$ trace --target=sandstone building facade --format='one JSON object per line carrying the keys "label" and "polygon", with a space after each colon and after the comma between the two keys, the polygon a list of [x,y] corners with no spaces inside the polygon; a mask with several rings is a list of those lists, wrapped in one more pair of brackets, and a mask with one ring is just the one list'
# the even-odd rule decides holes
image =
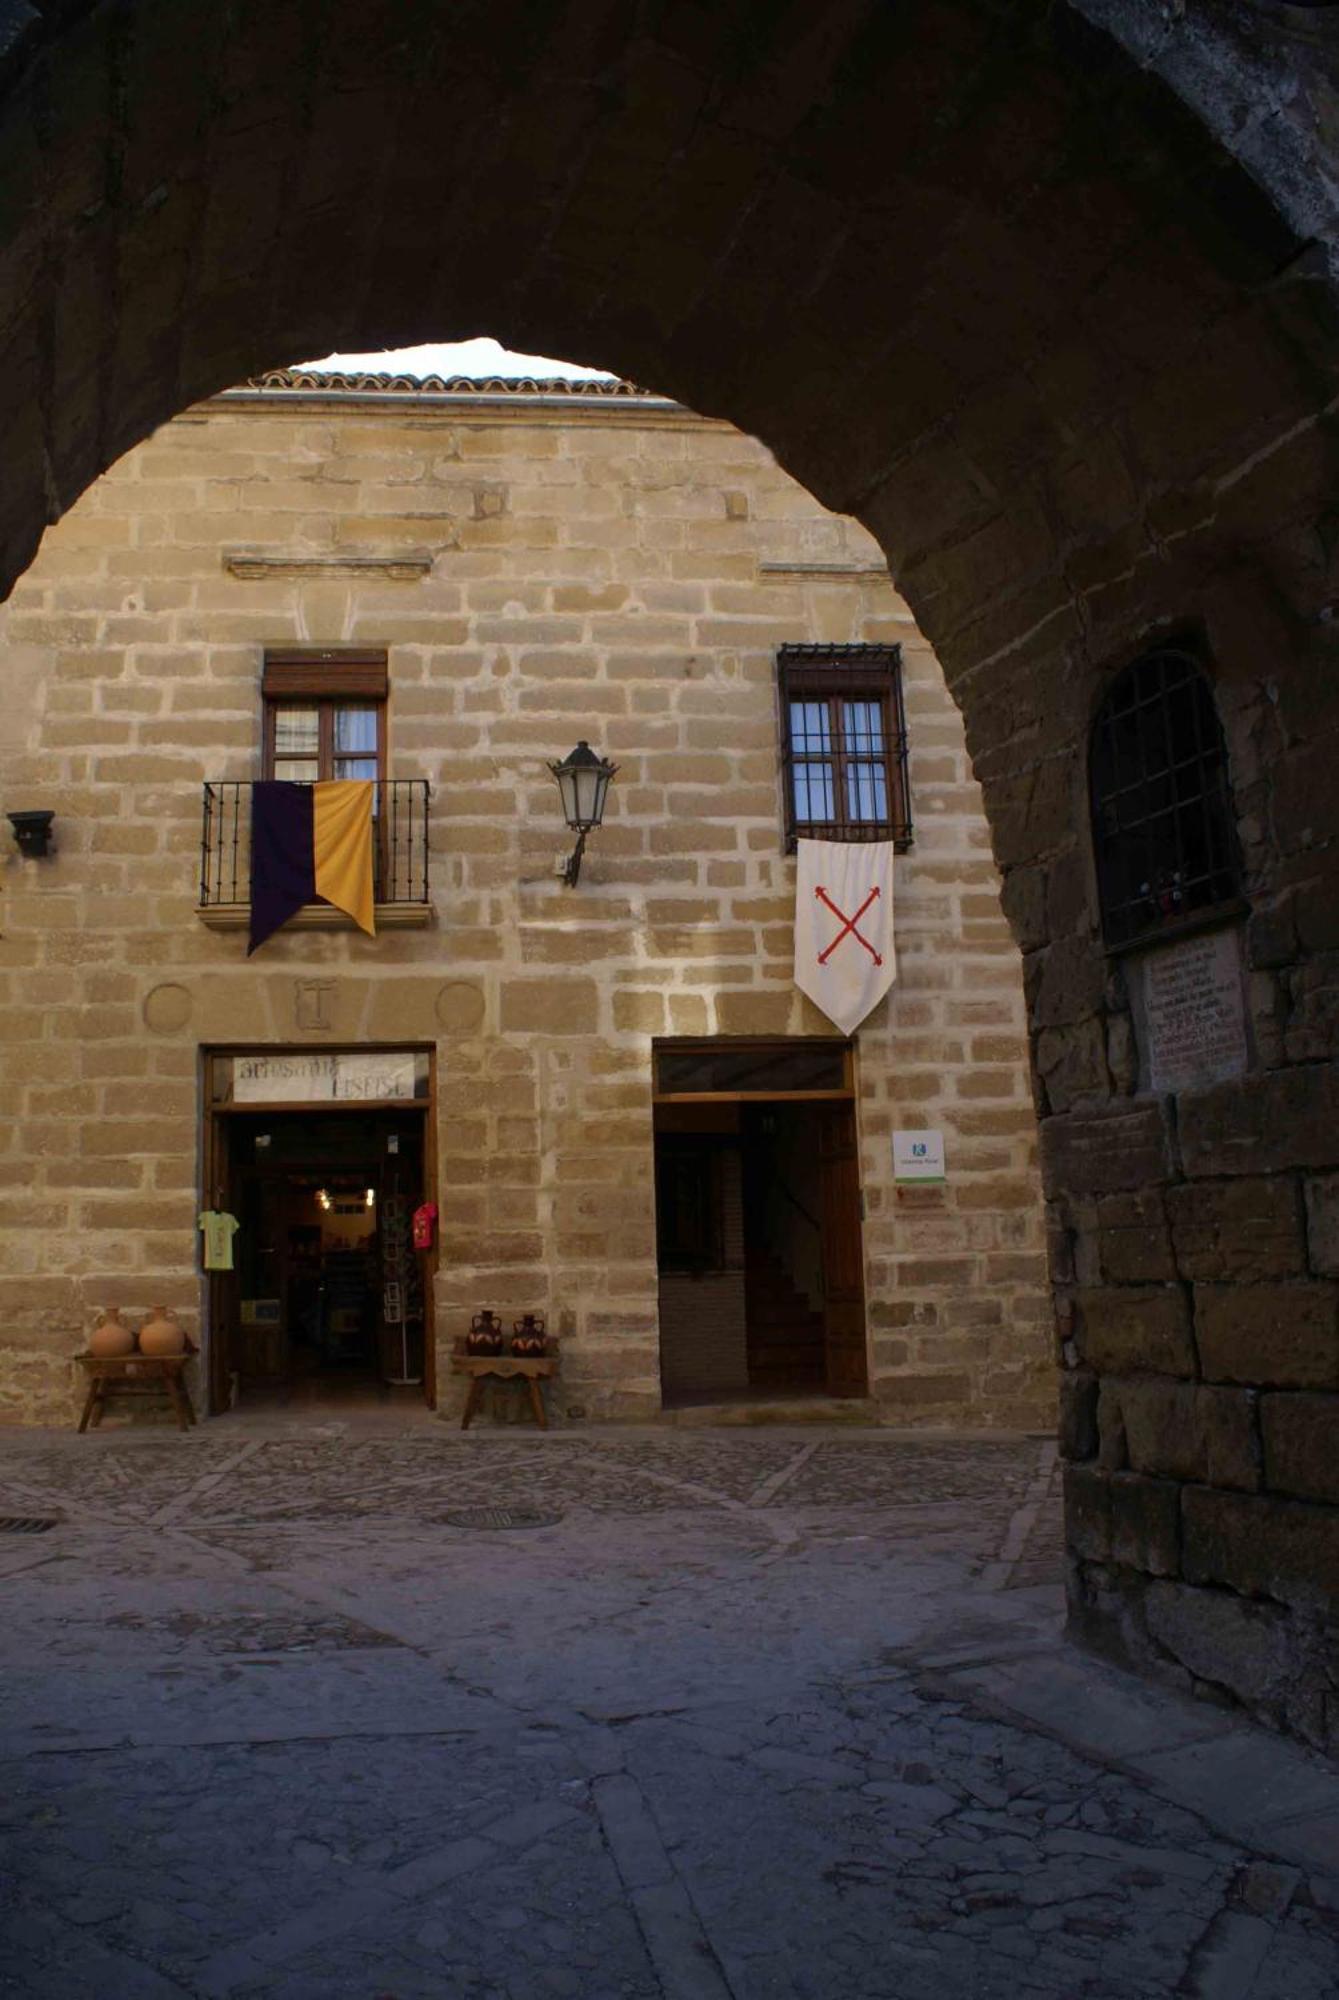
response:
{"label": "sandstone building facade", "polygon": [[[477,1309],[543,1312],[564,1345],[556,1411],[606,1419],[765,1394],[865,1394],[885,1421],[1046,1426],[1052,1398],[1049,1316],[1020,974],[956,711],[871,538],[808,497],[756,442],[663,399],[617,390],[278,378],[191,409],[127,456],[54,528],[5,611],[4,806],[55,810],[53,855],[6,859],[3,914],[5,1267],[0,1406],[21,1419],[64,1419],[74,1390],[71,1361],[99,1305],[173,1305],[202,1344],[198,1393],[214,1412],[310,1374],[359,1366],[459,1407],[449,1353]],[[789,647],[808,665],[891,673],[905,724],[912,831],[896,872],[897,984],[848,1045],[792,984],[793,853],[788,852],[778,662]],[[380,777],[378,935],[366,938],[315,905],[248,959],[244,929],[249,786],[260,775]],[[582,736],[619,766],[575,889],[553,871],[571,843],[547,767]],[[898,1189],[891,1134],[907,1126],[945,1133],[946,1184]],[[431,1253],[401,1256],[389,1320],[383,1251],[422,1201],[438,1208]],[[205,1274],[198,1215],[238,1215],[234,1270]],[[838,1291],[845,1304],[846,1373],[833,1377]]]}

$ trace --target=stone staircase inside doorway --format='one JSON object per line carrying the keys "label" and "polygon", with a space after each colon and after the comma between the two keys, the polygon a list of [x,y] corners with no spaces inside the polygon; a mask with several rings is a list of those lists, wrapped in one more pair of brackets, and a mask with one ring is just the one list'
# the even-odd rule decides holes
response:
{"label": "stone staircase inside doorway", "polygon": [[746,1320],[749,1387],[761,1390],[792,1390],[798,1393],[822,1392],[826,1381],[824,1321],[770,1251],[750,1251],[746,1267]]}

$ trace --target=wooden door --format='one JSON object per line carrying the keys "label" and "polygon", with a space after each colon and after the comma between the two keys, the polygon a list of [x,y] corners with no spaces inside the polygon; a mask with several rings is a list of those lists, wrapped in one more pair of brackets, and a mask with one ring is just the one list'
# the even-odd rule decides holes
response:
{"label": "wooden door", "polygon": [[[235,1353],[238,1290],[235,1271],[208,1273],[207,1278],[207,1359],[206,1414],[217,1415],[230,1409],[231,1379],[237,1364]],[[204,1198],[200,1206],[236,1213],[237,1192],[230,1156],[229,1121],[208,1113],[204,1152]]]}
{"label": "wooden door", "polygon": [[825,1286],[824,1318],[827,1385],[828,1394],[839,1397],[865,1396],[868,1386],[859,1168],[854,1109],[849,1103],[817,1109],[820,1178],[820,1215]]}
{"label": "wooden door", "polygon": [[[433,1232],[431,1249],[419,1255],[423,1313],[423,1397],[429,1408],[437,1406],[436,1330],[434,1291],[434,1277],[438,1262],[440,1216]],[[415,1116],[418,1132],[415,1154],[419,1168],[420,1199],[427,1202],[440,1202],[437,1179],[436,1070],[434,1058],[430,1071],[430,1109]]]}

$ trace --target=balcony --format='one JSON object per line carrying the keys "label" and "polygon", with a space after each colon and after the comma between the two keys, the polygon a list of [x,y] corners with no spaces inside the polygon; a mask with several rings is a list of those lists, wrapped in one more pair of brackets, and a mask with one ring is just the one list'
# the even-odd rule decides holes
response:
{"label": "balcony", "polygon": [[[423,780],[390,780],[377,785],[374,830],[374,885],[375,919],[378,930],[428,926],[432,915],[428,885],[428,822],[429,784]],[[213,929],[245,929],[249,921],[250,891],[251,781],[214,781],[204,784],[198,918]],[[286,928],[351,928],[353,920],[329,904],[318,902],[303,907]]]}

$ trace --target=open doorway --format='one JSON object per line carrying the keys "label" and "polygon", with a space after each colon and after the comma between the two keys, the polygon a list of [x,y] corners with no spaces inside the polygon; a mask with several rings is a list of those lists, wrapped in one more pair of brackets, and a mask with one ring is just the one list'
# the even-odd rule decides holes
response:
{"label": "open doorway", "polygon": [[424,1376],[424,1306],[422,1281],[411,1237],[411,1217],[420,1199],[422,1141],[415,1113],[360,1112],[238,1116],[228,1121],[231,1209],[238,1219],[234,1314],[224,1318],[234,1395],[247,1403],[384,1399],[394,1387],[421,1392]]}
{"label": "open doorway", "polygon": [[662,1044],[657,1050],[656,1173],[662,1392],[667,1405],[825,1396],[858,1398],[868,1393],[859,1174],[849,1048],[841,1043]]}
{"label": "open doorway", "polygon": [[[426,1113],[419,1103],[240,1104],[235,1100],[212,1108],[209,1137],[211,1206],[235,1218],[230,1268],[210,1273],[210,1378],[213,1409],[432,1402],[430,1253],[415,1244],[414,1221],[429,1184]],[[214,1058],[215,1073],[232,1058]]]}

